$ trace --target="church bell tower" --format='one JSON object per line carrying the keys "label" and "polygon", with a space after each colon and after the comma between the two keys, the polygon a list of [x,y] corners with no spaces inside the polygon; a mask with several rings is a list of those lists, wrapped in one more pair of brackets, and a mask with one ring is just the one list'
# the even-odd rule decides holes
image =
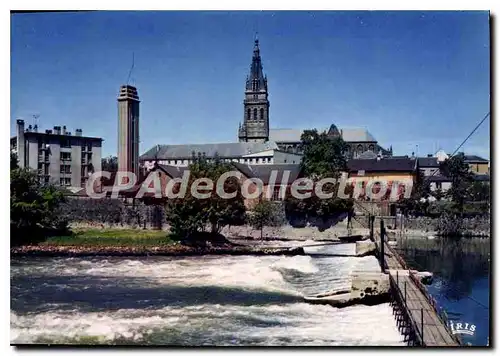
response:
{"label": "church bell tower", "polygon": [[263,69],[260,55],[259,42],[257,38],[254,45],[253,56],[249,75],[246,80],[244,107],[244,118],[243,123],[239,127],[239,142],[267,142],[269,139],[269,107],[267,78],[263,73]]}

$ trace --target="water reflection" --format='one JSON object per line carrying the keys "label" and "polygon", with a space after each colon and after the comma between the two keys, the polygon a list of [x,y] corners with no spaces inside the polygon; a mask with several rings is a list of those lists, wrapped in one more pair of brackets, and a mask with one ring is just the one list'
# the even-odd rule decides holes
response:
{"label": "water reflection", "polygon": [[474,336],[463,336],[464,343],[469,342],[473,345],[486,345],[489,332],[489,282],[490,260],[490,239],[444,239],[430,240],[410,237],[401,239],[398,244],[398,250],[404,255],[409,267],[422,271],[429,271],[434,273],[434,283],[428,287],[429,292],[434,296],[439,306],[445,309],[451,320],[458,322],[466,322],[475,324],[477,328]]}

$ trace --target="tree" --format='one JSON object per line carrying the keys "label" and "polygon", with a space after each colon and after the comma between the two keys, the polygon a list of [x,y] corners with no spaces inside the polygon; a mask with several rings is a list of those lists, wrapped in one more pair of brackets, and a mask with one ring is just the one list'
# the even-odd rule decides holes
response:
{"label": "tree", "polygon": [[445,193],[452,201],[455,205],[458,211],[462,214],[465,201],[467,200],[467,193],[469,188],[473,181],[473,173],[470,172],[469,166],[465,161],[464,153],[460,153],[446,160],[440,164],[440,169],[443,174],[451,179],[451,188]]}
{"label": "tree", "polygon": [[110,156],[112,155],[109,156],[101,159],[101,161],[102,171],[115,172],[118,170],[118,158],[115,156]]}
{"label": "tree", "polygon": [[438,188],[432,192],[432,195],[437,201],[441,201],[445,196],[446,195],[441,188]]}
{"label": "tree", "polygon": [[301,137],[303,152],[302,165],[305,175],[312,178],[318,177],[340,177],[340,173],[346,171],[347,167],[347,163],[345,155],[347,149],[347,145],[341,137],[330,138],[324,131],[320,134],[315,130],[305,130]]}
{"label": "tree", "polygon": [[19,167],[18,165],[18,161],[17,154],[13,152],[11,152],[10,155],[10,170],[11,170],[15,169]]}
{"label": "tree", "polygon": [[422,199],[426,199],[431,196],[430,183],[422,171],[418,171],[416,178],[413,185],[411,194],[409,198],[404,198],[399,201],[398,205],[402,211],[404,215],[408,215],[410,213],[417,215],[423,214],[424,215],[426,214],[429,203],[426,201],[421,201]]}
{"label": "tree", "polygon": [[[326,132],[318,133],[318,130],[305,130],[301,137],[303,151],[303,157],[301,162],[302,170],[307,178],[311,178],[315,184],[320,180],[324,178],[332,178],[339,179],[341,174],[347,170],[347,163],[345,154],[347,149],[347,145],[341,137],[329,137]],[[288,216],[292,218],[300,217],[306,221],[310,218],[319,218],[325,221],[337,214],[346,212],[352,208],[353,203],[352,199],[342,199],[338,198],[337,193],[340,185],[337,181],[337,184],[327,183],[323,186],[323,193],[333,193],[332,198],[326,199],[321,199],[313,193],[311,197],[306,199],[298,199],[290,195],[285,198],[285,208]]]}
{"label": "tree", "polygon": [[251,212],[249,216],[249,222],[251,226],[255,228],[260,230],[261,234],[261,240],[263,237],[263,226],[275,226],[280,224],[277,208],[276,204],[268,200],[261,199],[254,207]]}
{"label": "tree", "polygon": [[45,185],[41,187],[38,182],[38,178],[35,173],[27,169],[16,168],[11,170],[10,195],[10,211],[11,235],[14,239],[13,244],[35,241],[39,236],[41,231],[45,229],[60,229],[66,227],[66,223],[57,212],[58,207],[64,200],[63,194],[52,185]]}
{"label": "tree", "polygon": [[[205,232],[206,226],[210,227],[210,234],[212,238],[219,234],[222,228],[227,225],[234,224],[241,224],[245,219],[245,209],[243,197],[241,191],[239,180],[234,177],[230,177],[224,181],[224,190],[227,194],[236,193],[235,198],[225,199],[220,197],[216,190],[216,185],[219,179],[222,174],[233,170],[233,167],[228,163],[223,162],[217,157],[210,163],[204,156],[198,155],[198,157],[193,157],[193,162],[190,166],[190,175],[186,195],[182,198],[168,199],[166,207],[166,218],[171,226],[173,234],[186,241],[195,240],[198,232]],[[202,192],[210,195],[205,199],[200,199],[192,195],[191,188],[195,180],[201,178],[209,178],[214,184],[212,191],[204,190]]]}
{"label": "tree", "polygon": [[489,182],[485,182],[475,181],[469,186],[468,191],[468,196],[471,201],[480,202],[485,202],[490,201],[490,186]]}

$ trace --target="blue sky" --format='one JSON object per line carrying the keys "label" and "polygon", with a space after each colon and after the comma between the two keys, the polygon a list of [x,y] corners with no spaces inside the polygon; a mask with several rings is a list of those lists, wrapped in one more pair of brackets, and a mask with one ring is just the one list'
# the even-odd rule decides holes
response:
{"label": "blue sky", "polygon": [[[243,116],[243,98],[245,79],[249,69],[256,30],[260,41],[262,60],[270,91],[270,124],[272,128],[301,128],[326,127],[333,123],[340,127],[366,127],[385,148],[392,145],[395,154],[410,154],[418,148],[418,155],[433,153],[438,147],[452,152],[490,109],[490,71],[489,18],[487,12],[143,12],[107,12],[16,14],[11,16],[11,136],[14,132],[15,118],[23,117],[29,125],[33,113],[40,114],[39,125],[44,129],[65,124],[70,132],[82,127],[84,135],[104,137],[103,155],[117,154],[117,96],[120,85],[125,84],[135,52],[135,64],[130,83],[137,86],[141,102],[140,126],[141,154],[155,144],[171,144],[237,141],[237,127]],[[488,119],[464,147],[465,152],[489,158],[490,124]]]}

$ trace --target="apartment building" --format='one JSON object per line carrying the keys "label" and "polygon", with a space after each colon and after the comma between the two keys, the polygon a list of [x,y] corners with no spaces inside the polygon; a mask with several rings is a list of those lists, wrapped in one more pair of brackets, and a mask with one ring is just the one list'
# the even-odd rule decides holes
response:
{"label": "apartment building", "polygon": [[40,183],[49,183],[60,186],[69,187],[84,187],[90,174],[101,170],[101,158],[102,138],[83,136],[82,129],[76,129],[74,136],[65,127],[54,126],[53,130],[47,130],[39,133],[37,125],[25,127],[24,120],[16,120],[16,136],[11,138],[11,150],[16,152],[20,167],[26,167],[37,171]]}

